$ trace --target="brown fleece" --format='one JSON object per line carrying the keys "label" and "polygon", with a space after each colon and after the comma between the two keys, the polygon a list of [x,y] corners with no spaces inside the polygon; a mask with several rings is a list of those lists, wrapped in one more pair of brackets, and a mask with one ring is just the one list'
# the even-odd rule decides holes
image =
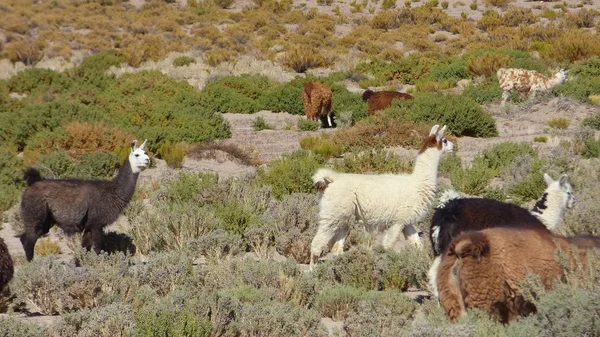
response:
{"label": "brown fleece", "polygon": [[[562,271],[555,257],[559,245],[564,252],[569,252],[570,260],[574,261],[573,252],[568,248],[570,240],[543,230],[536,229],[490,228],[479,231],[464,233],[453,240],[443,258],[438,273],[437,284],[441,303],[450,319],[456,320],[465,314],[469,308],[478,308],[486,311],[494,318],[501,322],[505,323],[519,316],[525,316],[536,311],[535,306],[523,298],[518,285],[530,272],[539,275],[547,290],[552,286],[552,282],[561,276]],[[584,250],[579,250],[579,256],[585,267],[586,255]]]}
{"label": "brown fleece", "polygon": [[324,84],[317,82],[306,82],[302,94],[307,120],[317,120],[317,118],[327,118],[327,116],[331,116],[332,104],[332,92],[330,88]]}
{"label": "brown fleece", "polygon": [[411,95],[394,91],[384,91],[374,92],[370,90],[366,90],[363,94],[363,100],[367,101],[368,107],[367,111],[369,116],[370,115],[374,114],[376,111],[384,109],[391,106],[393,100],[398,99],[414,99]]}

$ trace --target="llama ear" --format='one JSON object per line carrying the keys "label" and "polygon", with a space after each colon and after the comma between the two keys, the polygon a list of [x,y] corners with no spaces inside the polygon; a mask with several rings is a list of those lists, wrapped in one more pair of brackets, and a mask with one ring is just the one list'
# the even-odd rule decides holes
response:
{"label": "llama ear", "polygon": [[144,140],[144,141],[139,148],[139,149],[144,150],[145,150],[146,142],[147,144],[147,139]]}
{"label": "llama ear", "polygon": [[436,134],[438,129],[439,129],[439,125],[434,125],[431,130],[429,134],[429,136],[435,135]]}
{"label": "llama ear", "polygon": [[131,144],[131,147],[132,151],[135,151],[137,142],[137,140],[133,140]]}
{"label": "llama ear", "polygon": [[544,173],[544,180],[545,182],[548,186],[554,182],[554,180],[546,173]]}
{"label": "llama ear", "polygon": [[438,141],[442,139],[444,132],[445,134],[446,129],[446,125],[444,125],[441,130],[437,132],[436,136],[436,140]]}
{"label": "llama ear", "polygon": [[567,180],[568,176],[565,174],[564,174],[560,176],[559,181],[560,186],[565,186],[566,182],[567,184]]}

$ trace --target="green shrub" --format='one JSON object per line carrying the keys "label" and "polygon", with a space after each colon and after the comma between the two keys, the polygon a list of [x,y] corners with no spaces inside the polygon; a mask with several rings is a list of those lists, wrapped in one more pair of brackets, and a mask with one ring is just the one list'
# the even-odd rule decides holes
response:
{"label": "green shrub", "polygon": [[591,103],[589,96],[596,95],[600,94],[600,77],[584,77],[582,76],[557,86],[552,89],[553,93],[558,96],[568,96],[576,99],[581,101]]}
{"label": "green shrub", "polygon": [[16,203],[25,185],[22,178],[23,161],[15,155],[17,154],[6,148],[0,147],[0,189],[4,192],[0,194],[0,213],[1,213],[9,209],[12,205]]}
{"label": "green shrub", "polygon": [[261,168],[257,169],[256,184],[260,186],[271,186],[274,198],[280,199],[287,194],[302,192],[307,193],[313,191],[313,184],[311,178],[315,171],[324,164],[324,160],[321,156],[315,155],[308,151],[300,150],[289,154],[285,154],[279,159],[275,160],[269,164],[269,168],[266,170]]}
{"label": "green shrub", "polygon": [[584,62],[572,65],[569,70],[569,75],[575,77],[587,77],[587,78],[600,76],[600,56],[594,56]]}
{"label": "green shrub", "polygon": [[500,99],[502,93],[500,87],[496,78],[493,75],[489,80],[481,84],[475,85],[470,85],[465,88],[462,93],[463,96],[468,97],[478,103],[483,104],[495,101]]}
{"label": "green shrub", "polygon": [[550,128],[563,129],[567,129],[570,123],[569,119],[565,118],[555,118],[548,121],[548,126],[552,127]]}
{"label": "green shrub", "polygon": [[462,79],[470,78],[470,76],[466,69],[466,64],[464,58],[453,57],[443,59],[430,67],[430,71],[424,78],[424,80],[427,80],[439,82],[446,81],[453,85],[458,81]]}
{"label": "green shrub", "polygon": [[83,154],[78,160],[71,157],[64,151],[58,150],[41,157],[36,165],[42,168],[41,172],[42,176],[52,177],[90,179],[111,179],[115,172],[122,164],[117,154],[101,152],[87,153]]}
{"label": "green shrub", "polygon": [[265,121],[264,118],[259,116],[260,117],[256,117],[253,121],[253,129],[256,131],[266,130],[273,129],[273,126],[272,126]]}
{"label": "green shrub", "polygon": [[453,187],[459,191],[472,195],[481,195],[485,193],[491,180],[496,174],[495,170],[490,169],[486,163],[482,160],[476,160],[468,167],[464,168],[460,165],[449,169],[449,177],[452,183]]}
{"label": "green shrub", "polygon": [[302,48],[298,48],[288,51],[282,56],[281,61],[282,64],[298,73],[305,73],[309,69],[322,67],[328,65],[328,62],[318,50],[313,50]]}
{"label": "green shrub", "polygon": [[215,214],[221,223],[220,226],[227,231],[236,234],[244,234],[248,228],[256,226],[259,224],[259,219],[253,211],[241,203],[235,202],[225,202],[221,203],[217,203],[214,208]]}
{"label": "green shrub", "polygon": [[168,166],[172,168],[181,168],[182,166],[185,155],[186,147],[185,143],[172,143],[166,140],[158,149],[157,153],[162,159],[166,161]]}
{"label": "green shrub", "polygon": [[581,123],[581,127],[591,127],[591,128],[596,130],[600,130],[600,115],[595,115],[593,116],[589,116],[585,118],[584,119]]}
{"label": "green shrub", "polygon": [[446,95],[438,93],[423,93],[415,96],[413,100],[402,100],[397,103],[399,108],[396,113],[401,115],[405,114],[409,120],[420,123],[447,125],[448,130],[451,134],[459,136],[484,137],[493,137],[498,135],[496,127],[495,121],[491,115],[483,110],[476,102],[465,96]]}
{"label": "green shrub", "polygon": [[218,181],[218,174],[198,172],[196,173],[181,173],[176,178],[165,178],[165,181],[161,181],[161,187],[159,191],[159,200],[162,201],[199,202],[201,203],[205,202],[203,195],[209,194],[207,192],[216,189]]}
{"label": "green shrub", "polygon": [[195,59],[187,56],[179,56],[181,57],[177,57],[173,62],[173,65],[176,67],[180,67],[187,66],[191,64],[196,63]]}
{"label": "green shrub", "polygon": [[382,9],[386,10],[396,5],[396,0],[383,0],[381,5]]}
{"label": "green shrub", "polygon": [[355,68],[357,71],[366,74],[370,73],[376,78],[368,84],[371,86],[376,86],[381,85],[390,80],[397,80],[403,83],[416,85],[416,81],[427,75],[431,66],[437,63],[437,61],[433,59],[421,57],[417,55],[411,55],[407,57],[393,62],[388,62],[378,59],[370,59],[369,61],[358,64]]}
{"label": "green shrub", "polygon": [[321,156],[326,159],[333,157],[338,157],[344,152],[344,147],[340,143],[333,140],[325,134],[321,134],[320,136],[307,136],[300,139],[300,145],[303,150],[309,150],[316,154]]}
{"label": "green shrub", "polygon": [[212,324],[207,318],[199,317],[193,312],[186,308],[180,308],[174,304],[164,303],[167,301],[159,301],[158,303],[141,308],[135,312],[136,334],[140,336],[154,336],[152,337],[167,336],[196,337],[211,336]]}
{"label": "green shrub", "polygon": [[307,79],[297,78],[285,84],[275,86],[266,92],[261,97],[261,102],[263,109],[275,112],[287,112],[296,115],[303,115],[305,112],[302,96],[303,87],[306,80]]}
{"label": "green shrub", "polygon": [[301,119],[303,118],[297,120],[297,126],[300,131],[315,131],[320,129],[321,124],[319,121],[315,121],[307,119]]}
{"label": "green shrub", "polygon": [[271,86],[269,80],[265,77],[259,76],[244,75],[240,76],[231,76],[222,78],[205,86],[200,95],[202,104],[208,111],[217,112],[248,113],[253,113],[259,111],[262,107],[259,100],[263,92]]}
{"label": "green shrub", "polygon": [[596,158],[600,157],[600,139],[596,139],[592,137],[590,137],[583,140],[583,146],[580,152],[580,155],[585,158]]}
{"label": "green shrub", "polygon": [[508,166],[514,159],[522,155],[527,155],[533,158],[537,158],[537,154],[530,144],[526,143],[504,142],[495,145],[491,148],[484,150],[480,155],[482,159],[490,169],[498,170]]}
{"label": "green shrub", "polygon": [[548,138],[544,136],[537,136],[533,138],[533,140],[534,142],[545,143],[548,141]]}

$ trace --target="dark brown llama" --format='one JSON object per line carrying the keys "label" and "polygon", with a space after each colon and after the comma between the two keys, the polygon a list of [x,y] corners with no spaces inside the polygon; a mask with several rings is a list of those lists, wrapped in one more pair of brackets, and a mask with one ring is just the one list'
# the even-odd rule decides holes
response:
{"label": "dark brown llama", "polygon": [[83,231],[82,246],[89,250],[92,246],[98,254],[104,247],[104,237],[103,228],[114,222],[126,207],[133,196],[139,173],[149,165],[150,160],[145,150],[146,141],[138,148],[134,139],[131,146],[131,152],[127,160],[122,164],[116,177],[111,180],[48,179],[42,178],[37,170],[29,168],[25,171],[24,179],[29,186],[23,194],[20,206],[21,215],[25,230],[20,238],[28,261],[32,260],[34,255],[34,247],[39,237],[47,233],[54,224],[58,225],[65,233],[70,234]]}

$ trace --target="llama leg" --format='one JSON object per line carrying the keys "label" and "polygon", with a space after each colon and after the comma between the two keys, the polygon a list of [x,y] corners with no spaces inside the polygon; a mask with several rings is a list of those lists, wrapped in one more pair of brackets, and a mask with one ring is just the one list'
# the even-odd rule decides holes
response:
{"label": "llama leg", "polygon": [[510,91],[503,91],[502,93],[502,97],[501,104],[504,105],[508,100],[510,96]]}
{"label": "llama leg", "polygon": [[327,115],[328,124],[330,128],[333,127],[332,121],[330,115]]}
{"label": "llama leg", "polygon": [[104,234],[102,228],[98,229],[93,229],[84,231],[82,238],[82,246],[88,250],[89,250],[93,247],[96,254],[100,254],[104,247]]}
{"label": "llama leg", "polygon": [[34,248],[39,236],[36,234],[24,233],[20,238],[20,240],[23,246],[25,253],[27,261],[31,261],[33,259],[34,253]]}
{"label": "llama leg", "polygon": [[[319,226],[316,234],[311,243],[311,252],[310,269],[312,270],[313,266],[318,260],[321,255],[325,253],[330,250],[333,244],[333,239],[338,236],[339,230],[336,222],[332,223],[319,220]],[[343,250],[343,246],[341,249]],[[343,245],[343,238],[342,243]]]}
{"label": "llama leg", "polygon": [[434,297],[439,298],[439,295],[437,287],[437,274],[440,266],[441,260],[441,255],[435,258],[428,272],[428,286],[429,290],[433,295]]}
{"label": "llama leg", "polygon": [[415,229],[413,225],[409,224],[404,227],[402,231],[404,235],[405,239],[406,239],[413,244],[421,248],[422,244],[422,243],[419,237],[418,231]]}
{"label": "llama leg", "polygon": [[88,251],[90,251],[92,248],[93,243],[92,240],[92,236],[91,231],[87,230],[85,230],[82,232],[81,243],[81,247],[82,247]]}
{"label": "llama leg", "polygon": [[400,232],[402,232],[403,226],[402,224],[395,224],[388,228],[384,236],[383,241],[383,247],[387,249],[393,249],[397,240],[399,236]]}
{"label": "llama leg", "polygon": [[338,230],[334,238],[334,242],[335,242],[333,245],[332,252],[337,255],[341,255],[343,253],[345,240],[348,230],[348,226],[344,226]]}

